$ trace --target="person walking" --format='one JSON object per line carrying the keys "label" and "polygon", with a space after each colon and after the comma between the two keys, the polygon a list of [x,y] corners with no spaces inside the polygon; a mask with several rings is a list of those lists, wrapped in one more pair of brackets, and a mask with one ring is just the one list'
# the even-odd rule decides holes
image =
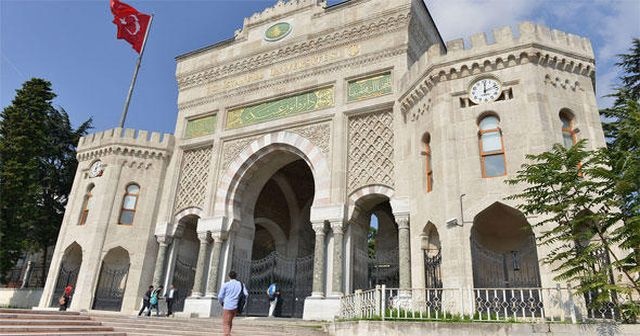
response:
{"label": "person walking", "polygon": [[166,294],[167,310],[167,317],[173,315],[173,309],[174,299],[176,298],[177,292],[177,291],[173,284],[171,284],[169,289]]}
{"label": "person walking", "polygon": [[160,297],[162,294],[163,286],[159,286],[158,288],[153,291],[150,297],[149,301],[150,307],[149,305],[149,310],[147,316],[151,316],[152,309],[156,309],[156,316],[159,316],[159,301]]}
{"label": "person walking", "polygon": [[235,271],[230,271],[228,275],[230,280],[222,285],[218,297],[219,301],[223,307],[223,317],[222,321],[223,325],[223,336],[231,336],[232,322],[237,313],[241,313],[243,311],[248,295],[247,289],[242,282],[236,280],[237,274]]}
{"label": "person walking", "polygon": [[141,309],[138,314],[138,316],[141,316],[145,309],[148,309],[147,316],[150,316],[150,299],[154,288],[151,284],[148,289],[145,293],[143,297],[143,305]]}
{"label": "person walking", "polygon": [[270,285],[267,290],[267,295],[270,303],[269,308],[268,317],[274,317],[274,313],[280,297],[280,289],[277,284],[275,282],[271,284]]}
{"label": "person walking", "polygon": [[72,285],[68,284],[65,288],[62,296],[60,297],[59,302],[59,311],[66,311],[69,306],[72,295],[73,288]]}

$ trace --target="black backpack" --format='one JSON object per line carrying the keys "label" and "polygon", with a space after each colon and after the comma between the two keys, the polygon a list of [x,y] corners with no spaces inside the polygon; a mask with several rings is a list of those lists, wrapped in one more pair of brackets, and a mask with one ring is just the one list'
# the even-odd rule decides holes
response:
{"label": "black backpack", "polygon": [[246,296],[244,293],[244,285],[241,281],[241,291],[238,297],[237,312],[237,314],[242,314],[246,304]]}

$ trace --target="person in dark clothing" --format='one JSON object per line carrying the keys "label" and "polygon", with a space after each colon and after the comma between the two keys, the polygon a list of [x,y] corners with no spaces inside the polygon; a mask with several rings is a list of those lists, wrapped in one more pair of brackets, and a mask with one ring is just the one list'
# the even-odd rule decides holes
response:
{"label": "person in dark clothing", "polygon": [[143,297],[143,305],[141,309],[138,314],[138,316],[141,316],[145,309],[147,309],[147,316],[150,316],[151,311],[150,306],[150,299],[154,288],[151,284],[148,289],[145,293]]}
{"label": "person in dark clothing", "polygon": [[167,317],[173,315],[173,307],[174,301],[177,295],[177,291],[173,284],[171,284],[169,289],[166,294],[167,310]]}

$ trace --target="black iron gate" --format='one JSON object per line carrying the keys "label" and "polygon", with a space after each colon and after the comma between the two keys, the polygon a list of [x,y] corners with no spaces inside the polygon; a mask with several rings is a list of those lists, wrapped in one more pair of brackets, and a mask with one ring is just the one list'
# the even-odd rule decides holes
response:
{"label": "black iron gate", "polygon": [[313,255],[296,258],[287,258],[274,251],[264,258],[250,261],[234,258],[233,267],[237,270],[240,280],[247,284],[249,292],[246,314],[257,316],[267,316],[269,307],[269,301],[265,291],[273,281],[279,285],[281,294],[279,308],[275,313],[280,316],[302,318],[305,297],[311,296],[313,276]]}
{"label": "black iron gate", "polygon": [[173,308],[173,311],[183,311],[185,299],[190,296],[194,284],[195,276],[195,265],[196,264],[192,265],[182,260],[179,256],[176,260],[173,277],[173,284],[177,291]]}
{"label": "black iron gate", "polygon": [[442,259],[440,250],[435,256],[428,256],[426,250],[424,253],[425,281],[425,288],[442,288],[441,269],[441,263]]}
{"label": "black iron gate", "polygon": [[377,252],[375,256],[369,256],[368,265],[368,288],[373,288],[377,285],[385,284],[389,288],[399,288],[399,260],[398,249],[394,250],[382,251]]}
{"label": "black iron gate", "polygon": [[130,264],[128,264],[124,267],[117,268],[113,268],[103,262],[101,268],[98,284],[96,289],[94,302],[92,308],[97,310],[120,311],[124,295]]}
{"label": "black iron gate", "polygon": [[50,305],[51,307],[55,307],[59,306],[59,298],[63,295],[65,287],[70,284],[75,289],[79,270],[81,265],[72,265],[76,267],[70,268],[72,267],[66,268],[64,263],[61,264],[54,291]]}

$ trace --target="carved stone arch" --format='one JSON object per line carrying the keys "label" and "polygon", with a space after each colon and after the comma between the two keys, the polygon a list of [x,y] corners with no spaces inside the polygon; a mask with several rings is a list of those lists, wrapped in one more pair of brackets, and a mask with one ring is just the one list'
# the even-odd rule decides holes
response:
{"label": "carved stone arch", "polygon": [[363,207],[358,205],[358,203],[369,198],[376,195],[385,197],[390,200],[393,196],[395,192],[393,188],[385,185],[368,185],[357,189],[349,195],[348,214],[348,219],[358,215],[359,210]]}
{"label": "carved stone arch", "polygon": [[125,297],[125,292],[128,280],[128,274],[130,266],[130,254],[128,250],[119,245],[108,250],[102,259],[98,281],[95,292],[92,308],[97,310],[120,311]]}
{"label": "carved stone arch", "polygon": [[72,241],[65,249],[60,264],[50,304],[50,306],[58,306],[58,299],[64,292],[66,286],[70,285],[75,289],[79,273],[82,266],[83,256],[83,247],[76,241]]}
{"label": "carved stone arch", "polygon": [[430,221],[424,226],[424,227],[420,235],[421,241],[421,248],[427,256],[432,257],[440,253],[441,247],[441,243],[439,234],[437,229],[435,225]]}
{"label": "carved stone arch", "polygon": [[192,215],[198,216],[199,218],[203,218],[204,214],[204,211],[199,207],[188,207],[183,209],[182,209],[174,215],[174,223],[179,223],[184,217]]}
{"label": "carved stone arch", "polygon": [[285,131],[265,135],[249,144],[229,165],[225,172],[221,177],[215,196],[214,216],[226,216],[233,219],[240,215],[240,205],[242,201],[240,192],[251,176],[258,167],[257,163],[266,156],[276,151],[284,151],[292,153],[305,161],[313,174],[315,189],[313,205],[317,206],[328,205],[330,201],[330,169],[326,158],[321,149],[307,139],[297,134]]}
{"label": "carved stone arch", "polygon": [[441,245],[440,237],[436,227],[430,220],[425,225],[420,235],[421,241],[422,258],[424,269],[424,280],[425,288],[441,288],[443,284],[442,283],[441,266],[442,262]]}
{"label": "carved stone arch", "polygon": [[286,234],[279,225],[270,219],[265,217],[259,217],[254,220],[255,225],[259,225],[266,229],[266,231],[270,234],[274,241],[275,248],[278,253],[284,256],[286,253],[287,236]]}

